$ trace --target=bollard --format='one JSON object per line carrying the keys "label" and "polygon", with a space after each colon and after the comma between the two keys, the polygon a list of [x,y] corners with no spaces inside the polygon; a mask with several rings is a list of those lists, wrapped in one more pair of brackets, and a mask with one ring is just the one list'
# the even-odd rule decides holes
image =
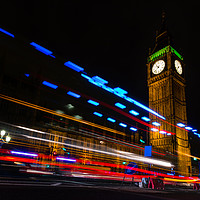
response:
{"label": "bollard", "polygon": [[200,185],[198,183],[194,183],[193,189],[196,190],[200,190]]}
{"label": "bollard", "polygon": [[156,179],[150,178],[148,185],[148,188],[157,189],[157,190],[160,189],[164,190],[164,184],[162,180],[160,179]]}

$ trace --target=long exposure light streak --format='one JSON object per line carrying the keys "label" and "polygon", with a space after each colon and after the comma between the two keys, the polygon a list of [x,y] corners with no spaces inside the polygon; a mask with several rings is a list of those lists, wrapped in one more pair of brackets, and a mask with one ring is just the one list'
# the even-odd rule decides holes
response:
{"label": "long exposure light streak", "polygon": [[[140,119],[131,117],[131,115],[129,115],[125,112],[123,112],[123,111],[113,107],[110,105],[100,101],[101,100],[98,100],[101,104],[102,105],[111,109],[127,117],[144,125],[152,128],[152,126],[147,123],[146,123],[141,120]],[[183,130],[183,129],[179,127],[176,125],[170,123],[165,120],[167,119],[161,118],[162,121],[172,126],[179,128]],[[81,74],[81,76],[82,76],[90,81],[91,79],[90,77],[84,74]],[[88,99],[90,98],[92,98],[87,95],[83,94],[80,95]],[[126,97],[126,100],[132,102],[133,100],[132,98]],[[166,135],[174,135],[176,134],[171,132],[165,131],[169,134]],[[62,87],[68,90],[70,89],[71,91],[71,89],[65,86],[61,86],[60,84],[60,87]],[[111,89],[113,92],[114,90],[108,87],[104,86],[107,87],[103,89],[109,88],[108,92]],[[139,105],[140,105],[140,103],[135,101],[136,104]],[[96,85],[100,87],[98,84]],[[102,83],[101,85],[103,86]],[[78,91],[73,91],[76,92]],[[93,82],[95,82],[94,80]]]}
{"label": "long exposure light streak", "polygon": [[25,171],[28,173],[41,174],[49,175],[53,175],[53,172],[48,172],[36,170],[28,169]]}
{"label": "long exposure light streak", "polygon": [[[103,136],[99,133],[95,131],[95,133],[90,131],[88,131],[88,129],[84,128],[87,130],[80,129],[78,130],[80,131],[70,130],[73,131],[73,132],[78,134],[80,133],[85,135],[88,136],[103,140],[118,144],[128,146],[132,148],[136,148],[144,151],[144,147],[130,143],[120,140],[103,135]],[[1,123],[11,126],[28,131],[44,134],[53,136],[54,134],[49,133],[26,127],[16,125],[8,123],[2,122],[0,120],[0,124]],[[63,138],[63,139],[67,139],[73,141],[78,141],[75,139],[63,136],[59,136]],[[167,154],[165,154],[152,150],[152,153],[164,156]],[[49,118],[52,119],[54,118]]]}
{"label": "long exposure light streak", "polygon": [[103,126],[90,122],[80,119],[78,119],[72,116],[66,114],[62,114],[58,113],[57,112],[50,109],[46,108],[30,103],[17,99],[1,94],[0,93],[0,98],[16,103],[17,103],[24,106],[38,110],[55,115],[68,119],[84,124],[107,131],[122,135],[125,135],[125,133],[119,131]]}
{"label": "long exposure light streak", "polygon": [[[97,101],[101,103],[102,105],[111,109],[131,119],[140,123],[144,125],[152,128],[153,126],[133,116],[132,116],[129,114],[108,104],[104,103],[106,102],[102,102],[99,100],[97,100],[93,98],[93,101]],[[87,96],[89,95],[82,94],[80,95],[88,99],[92,97]],[[68,90],[70,89],[71,90],[70,88],[57,84],[58,85],[60,86],[58,87],[62,87]],[[176,133],[170,133],[170,135],[174,135]],[[77,93],[77,91],[72,91],[75,93]],[[122,135],[125,135],[123,134],[125,133],[121,132]],[[138,102],[137,102],[137,103],[141,104]],[[163,118],[162,120],[164,121]],[[129,98],[128,96],[127,98]],[[114,131],[116,131],[115,129]]]}
{"label": "long exposure light streak", "polygon": [[11,151],[12,154],[20,155],[25,156],[37,157],[38,155],[39,154],[29,153],[22,152],[16,151]]}
{"label": "long exposure light streak", "polygon": [[[140,150],[143,150],[144,152],[144,147],[134,144],[126,142],[121,140],[117,140],[117,139],[106,136],[103,136],[99,134],[95,133],[92,132],[87,130],[88,131],[80,129],[80,131],[85,133],[85,134],[89,133],[88,136],[90,136],[90,137],[94,135],[94,137],[96,137],[102,140],[108,141],[111,142],[125,146],[131,147],[132,148],[136,148]],[[167,155],[163,153],[162,153],[152,150],[152,153],[157,154],[163,156]]]}
{"label": "long exposure light streak", "polygon": [[[113,110],[131,119],[144,125],[148,127],[153,128],[153,126],[133,116],[132,116],[125,112],[121,110],[106,103],[99,100],[93,98],[93,100],[100,102],[101,105]],[[163,119],[160,119],[164,122],[172,126],[179,127],[177,126],[172,124]],[[85,98],[90,99],[91,97],[85,94],[81,94],[81,96]],[[165,131],[169,134],[166,135],[174,135],[176,134],[171,132]],[[61,86],[60,84],[60,87],[64,87],[63,88],[68,90],[70,89],[71,91],[71,89],[65,86]],[[84,75],[85,79],[87,76],[89,79],[91,78],[86,75],[85,74],[81,74],[82,76]],[[78,93],[77,92],[77,91],[74,90],[74,92]],[[127,99],[130,97],[125,98]]]}
{"label": "long exposure light streak", "polygon": [[[141,179],[143,177],[152,177],[151,174],[155,177],[159,176],[161,178],[170,178],[168,179],[164,179],[170,181],[183,180],[180,182],[199,182],[200,179],[197,177],[186,177],[179,175],[180,176],[173,175],[169,175],[164,173],[151,171],[143,169],[138,168],[134,168],[122,165],[119,165],[111,163],[99,162],[93,161],[89,161],[94,165],[99,165],[100,167],[93,166],[87,165],[88,166],[78,164],[78,165],[71,164],[57,163],[50,161],[47,162],[43,161],[37,161],[33,159],[17,157],[9,156],[2,156],[1,155],[0,160],[11,160],[16,162],[29,163],[33,163],[42,164],[67,168],[73,169],[72,168],[76,169],[80,172],[81,172],[85,173],[84,169],[89,170],[87,174],[90,173],[94,174],[96,176],[99,174],[109,176],[124,177],[124,173],[123,173],[108,171],[110,169],[105,168],[101,168],[101,166],[112,167],[118,167],[122,169],[130,169],[139,172],[144,173],[146,174],[138,175],[125,175],[128,177],[133,177]],[[28,172],[31,173],[35,173],[35,170]],[[46,171],[39,171],[38,169],[38,173],[41,173]],[[79,162],[81,162],[81,159],[79,159]]]}
{"label": "long exposure light streak", "polygon": [[58,160],[70,162],[77,162],[75,161],[77,160],[68,158],[60,157],[55,158]]}
{"label": "long exposure light streak", "polygon": [[0,27],[0,32],[2,32],[14,38],[15,36],[9,32],[1,28]]}
{"label": "long exposure light streak", "polygon": [[[164,120],[167,119],[163,116],[162,116],[158,113],[144,105],[133,99],[125,95],[126,93],[121,94],[119,93],[118,92],[118,96],[141,108],[160,118]],[[94,85],[98,85],[97,86],[102,88],[114,94],[116,93],[114,92],[115,90],[103,84],[97,83],[90,77],[89,76],[82,73],[81,76],[89,80],[89,82],[93,83]]]}
{"label": "long exposure light streak", "polygon": [[[116,153],[105,151],[95,149],[87,147],[71,144],[64,143],[62,142],[54,141],[42,138],[36,137],[25,135],[22,136],[26,137],[30,139],[33,139],[42,141],[52,143],[60,144],[66,146],[74,147],[75,148],[82,149],[95,152],[109,155],[117,157],[125,158],[131,160],[133,160],[150,164],[153,164],[165,167],[173,167],[173,165],[171,163],[164,161],[156,159],[148,158],[147,158],[143,156],[138,156],[133,154],[130,156],[129,156],[122,154]],[[112,148],[108,148],[106,149],[110,149]]]}

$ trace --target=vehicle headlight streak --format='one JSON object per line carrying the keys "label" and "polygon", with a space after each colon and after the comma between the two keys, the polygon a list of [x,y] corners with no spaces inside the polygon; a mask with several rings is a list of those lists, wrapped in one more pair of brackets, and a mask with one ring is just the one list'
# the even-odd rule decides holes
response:
{"label": "vehicle headlight streak", "polygon": [[13,154],[25,156],[37,157],[38,155],[39,154],[29,153],[16,151],[11,151],[11,154]]}
{"label": "vehicle headlight streak", "polygon": [[[122,154],[122,150],[121,152],[115,153],[107,151],[99,150],[87,147],[71,144],[64,143],[62,142],[54,141],[37,137],[30,136],[26,135],[22,135],[27,138],[32,139],[38,140],[46,142],[54,143],[58,144],[72,147],[80,149],[82,149],[95,152],[109,155],[123,158],[131,160],[133,160],[141,162],[145,162],[145,163],[157,165],[165,167],[173,167],[173,165],[171,163],[164,161],[156,159],[149,158],[143,157],[145,156],[140,156],[133,154],[130,155],[130,153],[124,152]],[[110,148],[108,149],[113,151],[113,149]],[[114,151],[116,151],[115,149]]]}
{"label": "vehicle headlight streak", "polygon": [[70,162],[77,162],[75,161],[77,160],[68,158],[60,157],[55,158],[58,160]]}
{"label": "vehicle headlight streak", "polygon": [[139,155],[133,153],[127,152],[116,150],[115,150],[116,152],[122,154],[120,155],[125,155],[129,157],[130,160],[131,158],[138,161],[150,164],[158,165],[166,167],[173,167],[173,165],[171,163],[164,161],[156,159],[149,158],[141,156],[137,156]]}
{"label": "vehicle headlight streak", "polygon": [[[144,150],[144,148],[140,146],[133,144],[128,143],[123,141],[123,142],[113,138],[105,136],[100,135],[96,133],[91,132],[80,129],[79,129],[83,134],[88,136],[91,137],[91,136],[97,138],[97,139],[101,138],[103,140],[110,141],[115,143],[117,144],[124,145],[128,146],[127,145],[132,148],[136,148],[142,150]],[[45,132],[38,130],[26,127],[16,125],[8,123],[7,123],[0,121],[1,123],[5,124],[22,129],[26,130],[27,131],[35,132],[47,135],[51,135],[55,136],[55,134],[50,134],[52,133]],[[72,141],[76,141],[78,140],[68,137],[62,136],[63,139],[67,139]],[[165,154],[154,151],[151,152],[162,155],[166,155]],[[74,130],[72,130],[76,133],[81,133],[79,132],[78,132]],[[135,131],[135,128],[132,127],[134,131]]]}

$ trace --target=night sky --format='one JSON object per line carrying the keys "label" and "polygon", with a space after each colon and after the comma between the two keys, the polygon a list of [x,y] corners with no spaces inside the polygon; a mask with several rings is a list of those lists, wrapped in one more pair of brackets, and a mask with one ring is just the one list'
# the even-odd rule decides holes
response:
{"label": "night sky", "polygon": [[173,46],[183,57],[186,65],[188,124],[200,131],[199,116],[200,110],[199,99],[200,73],[199,54],[200,41],[199,16],[199,6],[188,0],[186,4],[181,1],[169,1],[165,3],[161,1],[157,1],[146,3],[143,1],[119,1],[122,3],[99,3],[87,4],[83,3],[79,4],[71,3],[72,1],[61,3],[50,1],[46,4],[26,1],[16,1],[16,3],[1,4],[0,13],[0,27],[14,34],[18,34],[28,40],[33,41],[45,47],[60,56],[75,63],[84,68],[86,72],[92,75],[97,75],[108,81],[111,87],[120,87],[128,91],[129,96],[147,105],[148,105],[148,92],[147,83],[146,64],[149,48],[154,46],[155,38],[155,34],[161,23],[161,14],[163,9],[166,11],[168,28],[173,37],[175,45]]}

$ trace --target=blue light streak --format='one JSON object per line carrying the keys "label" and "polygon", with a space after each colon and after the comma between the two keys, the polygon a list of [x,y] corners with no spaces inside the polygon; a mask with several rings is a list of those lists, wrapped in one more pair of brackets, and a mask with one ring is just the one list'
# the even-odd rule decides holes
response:
{"label": "blue light streak", "polygon": [[[85,78],[90,82],[95,85],[102,88],[107,91],[116,95],[128,101],[129,102],[134,104],[139,107],[143,109],[160,118],[165,120],[166,118],[162,116],[156,112],[144,105],[131,98],[126,96],[125,93],[126,91],[120,88],[121,89],[114,88],[116,89],[113,89],[103,84],[99,83],[97,84],[92,78],[87,75],[83,74],[80,75]],[[121,91],[121,93],[120,93],[116,91]]]}
{"label": "blue light streak", "polygon": [[163,131],[158,132],[161,134],[166,134],[168,132],[161,130]]}
{"label": "blue light streak", "polygon": [[109,92],[114,94],[114,89],[111,88],[105,85],[98,85],[98,86],[103,88],[105,90]]}
{"label": "blue light streak", "polygon": [[161,124],[157,122],[153,122],[151,123],[155,126],[160,126]]}
{"label": "blue light streak", "polygon": [[84,71],[84,68],[81,67],[75,64],[70,61],[68,61],[64,63],[64,65],[78,72]]}
{"label": "blue light streak", "polygon": [[182,123],[177,123],[177,126],[181,127],[185,127],[186,126]]}
{"label": "blue light streak", "polygon": [[88,100],[88,103],[92,104],[96,106],[100,105],[99,104],[98,102],[92,100]]}
{"label": "blue light streak", "polygon": [[187,130],[192,130],[194,128],[187,126],[184,128]]}
{"label": "blue light streak", "polygon": [[120,103],[115,103],[115,106],[120,107],[118,108],[125,109],[126,107],[126,106]]}
{"label": "blue light streak", "polygon": [[[31,42],[30,45],[33,45],[31,46],[35,47],[35,49],[45,54],[46,55],[47,55],[51,56],[51,55],[53,52],[39,45],[34,42]],[[53,57],[54,56],[52,56],[52,57]]]}
{"label": "blue light streak", "polygon": [[0,32],[2,32],[14,38],[15,36],[12,34],[8,32],[1,28],[0,27]]}
{"label": "blue light streak", "polygon": [[98,76],[94,76],[94,77],[91,78],[96,82],[97,82],[101,84],[107,84],[109,82],[103,79]]}
{"label": "blue light streak", "polygon": [[145,143],[145,140],[144,142],[141,138],[140,141],[141,143]]}
{"label": "blue light streak", "polygon": [[76,162],[76,160],[75,159],[71,159],[62,157],[56,157],[57,160],[65,161],[70,162]]}
{"label": "blue light streak", "polygon": [[150,119],[144,116],[145,117],[140,118],[143,119],[145,121],[149,122],[150,120]]}
{"label": "blue light streak", "polygon": [[129,97],[125,96],[124,95],[124,99],[130,102],[130,103],[134,103],[135,100]]}
{"label": "blue light streak", "polygon": [[27,156],[37,157],[38,155],[39,154],[28,153],[16,151],[11,151],[12,154],[22,155]]}
{"label": "blue light streak", "polygon": [[81,76],[89,80],[92,79],[90,77],[85,74],[81,73]]}
{"label": "blue light streak", "polygon": [[103,86],[103,84],[97,81],[92,80],[94,79],[89,79],[89,83],[90,81],[91,83],[100,87],[102,84]]}
{"label": "blue light streak", "polygon": [[80,95],[70,91],[68,91],[67,94],[76,98],[80,98],[82,96]]}
{"label": "blue light streak", "polygon": [[111,118],[107,118],[107,120],[114,123],[115,121],[116,123],[116,120]]}
{"label": "blue light streak", "polygon": [[200,139],[200,134],[195,132],[194,131],[194,135],[197,135]]}
{"label": "blue light streak", "polygon": [[118,87],[113,89],[115,90],[113,91],[117,91],[116,92],[123,95],[128,93],[128,92]]}
{"label": "blue light streak", "polygon": [[174,174],[172,173],[167,173],[167,175],[174,176]]}
{"label": "blue light streak", "polygon": [[119,123],[119,125],[123,127],[127,127],[127,125],[123,123]]}
{"label": "blue light streak", "polygon": [[155,115],[155,116],[159,116],[158,117],[165,120],[166,118],[162,116],[156,112],[142,104],[134,100],[134,104],[141,108],[142,108],[147,111]]}
{"label": "blue light streak", "polygon": [[151,128],[151,131],[156,132],[159,130],[155,128]]}
{"label": "blue light streak", "polygon": [[133,110],[130,110],[129,113],[134,114],[132,115],[138,116],[139,114],[139,113]]}
{"label": "blue light streak", "polygon": [[131,127],[130,126],[130,130],[135,131],[137,131],[137,128]]}
{"label": "blue light streak", "polygon": [[96,112],[93,113],[93,114],[99,117],[102,117],[103,115],[103,114]]}
{"label": "blue light streak", "polygon": [[48,82],[47,81],[43,81],[42,84],[52,88],[55,89],[57,89],[58,86]]}
{"label": "blue light streak", "polygon": [[23,74],[27,77],[29,77],[31,75],[29,74]]}

